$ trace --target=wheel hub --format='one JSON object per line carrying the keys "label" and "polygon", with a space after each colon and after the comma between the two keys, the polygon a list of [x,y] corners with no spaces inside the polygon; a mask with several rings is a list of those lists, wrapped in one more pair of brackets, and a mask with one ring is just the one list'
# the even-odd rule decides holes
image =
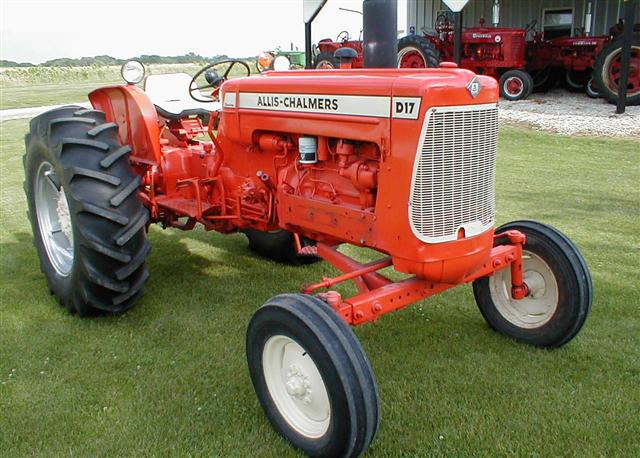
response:
{"label": "wheel hub", "polygon": [[331,415],[331,408],[327,390],[318,368],[306,350],[290,337],[282,335],[274,335],[267,340],[263,349],[263,371],[268,390],[278,410],[288,423],[301,434],[311,438],[321,437],[328,429]]}
{"label": "wheel hub", "polygon": [[286,376],[286,380],[285,384],[287,392],[291,397],[306,404],[311,404],[311,392],[310,383],[308,379],[297,366],[292,364],[290,365]]}
{"label": "wheel hub", "polygon": [[512,286],[511,279],[511,273],[509,268],[503,269],[492,276],[489,285],[492,299],[498,312],[509,322],[521,328],[532,329],[542,326],[548,322],[556,312],[559,300],[558,285],[553,272],[547,263],[540,256],[525,250],[523,256],[524,281],[530,294],[521,299],[513,299],[511,291]]}

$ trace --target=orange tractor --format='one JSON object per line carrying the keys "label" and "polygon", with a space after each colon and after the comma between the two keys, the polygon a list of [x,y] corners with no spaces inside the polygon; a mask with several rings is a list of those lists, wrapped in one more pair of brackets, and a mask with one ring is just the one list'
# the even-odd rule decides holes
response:
{"label": "orange tractor", "polygon": [[[144,90],[135,85],[143,80],[144,67],[133,60],[122,67],[127,85],[101,88],[90,93],[91,110],[69,105],[35,117],[26,136],[25,187],[35,244],[50,290],[65,308],[84,316],[98,311],[119,313],[132,307],[139,299],[149,275],[145,263],[150,247],[147,231],[151,222],[185,231],[200,226],[223,233],[245,232],[252,249],[267,257],[300,265],[322,258],[342,273],[301,286],[300,293],[275,295],[256,311],[247,327],[246,348],[249,371],[260,402],[275,429],[303,452],[315,456],[360,456],[373,440],[379,425],[379,393],[369,360],[349,325],[361,325],[457,285],[471,284],[481,313],[492,328],[522,342],[549,348],[562,346],[576,336],[586,320],[592,300],[592,284],[586,263],[573,243],[557,229],[534,221],[517,221],[495,228],[495,177],[498,134],[498,84],[493,78],[449,65],[438,69],[350,69],[273,72],[232,79],[239,65],[249,74],[245,63],[234,61],[207,66],[193,78],[184,74],[147,76]],[[337,249],[342,245],[364,246],[380,254],[380,259],[362,264]],[[344,281],[353,281],[358,293],[348,298],[332,288]],[[396,281],[380,270],[387,267],[407,275]]]}

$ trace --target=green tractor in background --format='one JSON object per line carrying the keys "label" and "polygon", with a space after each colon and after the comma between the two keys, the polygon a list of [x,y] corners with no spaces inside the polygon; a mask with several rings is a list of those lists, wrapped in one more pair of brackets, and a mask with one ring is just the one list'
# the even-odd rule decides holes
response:
{"label": "green tractor in background", "polygon": [[256,62],[256,67],[259,72],[263,72],[269,70],[276,70],[280,71],[284,70],[303,69],[305,68],[305,52],[294,49],[293,42],[291,45],[291,50],[288,51],[277,48],[274,50],[261,52],[257,57]]}

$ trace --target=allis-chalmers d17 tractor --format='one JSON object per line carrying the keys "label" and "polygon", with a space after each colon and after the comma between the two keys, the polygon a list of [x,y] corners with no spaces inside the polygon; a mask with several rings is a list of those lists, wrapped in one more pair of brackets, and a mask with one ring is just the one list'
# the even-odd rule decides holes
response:
{"label": "allis-chalmers d17 tractor", "polygon": [[[304,285],[301,293],[275,295],[254,313],[247,328],[246,349],[249,370],[258,398],[275,429],[307,454],[318,456],[359,456],[373,440],[379,425],[378,389],[369,360],[349,325],[360,325],[460,284],[471,283],[481,313],[492,328],[521,341],[541,347],[558,347],[570,341],[583,326],[592,302],[592,286],[587,265],[573,243],[557,229],[534,221],[517,221],[495,228],[494,188],[498,134],[498,87],[495,79],[449,65],[439,69],[351,69],[273,72],[229,80],[231,67],[244,64],[233,62],[221,76],[208,66],[196,75],[150,75],[143,90],[133,84],[98,89],[89,94],[92,110],[68,105],[33,118],[26,140],[25,185],[36,248],[51,291],[66,308],[83,316],[96,311],[123,312],[139,299],[148,276],[145,260],[151,247],[146,233],[150,222],[187,231],[197,225],[223,233],[245,232],[253,249],[268,257],[302,264],[319,256],[343,273]],[[371,248],[382,258],[363,264],[337,250],[342,243]],[[123,75],[131,84],[141,81],[144,69],[137,61],[124,65]],[[348,298],[330,288],[351,279],[358,293]],[[408,275],[395,281],[379,271],[389,267]],[[220,104],[188,101],[188,94],[205,101],[204,89]],[[195,86],[203,75],[208,83]]]}

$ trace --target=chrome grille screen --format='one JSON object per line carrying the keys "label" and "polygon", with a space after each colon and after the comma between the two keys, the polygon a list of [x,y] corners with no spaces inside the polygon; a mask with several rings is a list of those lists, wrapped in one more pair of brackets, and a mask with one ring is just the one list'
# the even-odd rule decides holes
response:
{"label": "chrome grille screen", "polygon": [[425,242],[438,243],[457,239],[459,230],[463,227],[466,237],[482,233],[493,225],[495,209],[494,189],[498,126],[498,110],[495,104],[447,107],[434,107],[427,112],[414,166],[409,212],[410,223],[416,236]]}

